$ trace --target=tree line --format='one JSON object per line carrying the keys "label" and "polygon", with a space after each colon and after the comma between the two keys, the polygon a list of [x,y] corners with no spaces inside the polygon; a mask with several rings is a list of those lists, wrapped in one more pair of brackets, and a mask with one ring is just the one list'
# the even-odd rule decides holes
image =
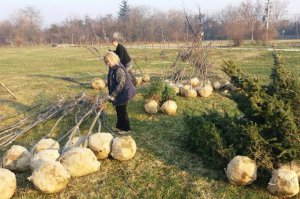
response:
{"label": "tree line", "polygon": [[52,44],[61,44],[65,43],[78,45],[83,44],[90,44],[105,43],[109,41],[115,31],[119,31],[126,42],[183,42],[188,40],[192,35],[192,25],[201,23],[203,30],[203,36],[204,40],[220,40],[229,39],[233,41],[236,46],[242,45],[244,40],[252,40],[258,42],[264,42],[271,39],[286,38],[300,38],[300,15],[288,15],[286,11],[287,7],[287,2],[283,0],[272,0],[270,8],[263,0],[252,1],[250,0],[244,0],[239,4],[229,6],[215,13],[202,13],[200,7],[197,12],[192,12],[188,10],[176,10],[162,11],[143,6],[130,6],[126,0],[123,0],[120,5],[119,10],[116,16],[111,14],[94,18],[87,16],[80,18],[68,18],[58,24],[51,24],[49,27],[43,28],[41,12],[33,7],[27,7],[20,10],[8,20],[0,21],[0,45],[12,45],[16,46],[29,45]]}

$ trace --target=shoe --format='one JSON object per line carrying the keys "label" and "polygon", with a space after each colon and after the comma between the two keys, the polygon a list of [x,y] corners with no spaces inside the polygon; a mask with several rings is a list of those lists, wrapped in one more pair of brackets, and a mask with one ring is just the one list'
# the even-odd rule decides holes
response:
{"label": "shoe", "polygon": [[123,131],[121,129],[114,127],[112,127],[112,131],[117,132]]}
{"label": "shoe", "polygon": [[123,135],[129,135],[127,134],[131,133],[130,129],[129,131],[121,131],[117,132],[118,134]]}

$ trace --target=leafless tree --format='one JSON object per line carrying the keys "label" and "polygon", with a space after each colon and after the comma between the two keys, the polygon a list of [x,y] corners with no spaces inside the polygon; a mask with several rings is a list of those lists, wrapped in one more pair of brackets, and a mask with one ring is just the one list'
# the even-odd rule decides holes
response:
{"label": "leafless tree", "polygon": [[11,22],[7,21],[2,21],[4,22],[0,23],[0,45],[6,45],[10,44],[12,45],[14,44],[13,39],[14,41],[13,34],[13,24]]}
{"label": "leafless tree", "polygon": [[[68,18],[60,23],[54,24],[42,30],[41,16],[39,11],[32,7],[28,7],[20,10],[13,15],[8,21],[0,21],[0,44],[33,45],[45,41],[50,44],[57,43],[92,44],[104,42],[108,44],[109,40],[116,31],[121,32],[126,40],[130,42],[138,41],[143,42],[147,41],[166,42],[188,41],[193,34],[185,18],[186,14],[192,24],[197,22],[197,14],[193,13],[184,12],[180,10],[163,11],[144,6],[130,6],[126,20],[120,20],[116,14],[112,15],[99,16],[94,19],[88,16],[81,18],[76,17]],[[244,39],[249,39],[259,41],[264,41],[276,37],[278,32],[282,33],[284,29],[286,34],[292,34],[296,35],[296,26],[292,19],[286,19],[287,0],[272,0],[269,28],[267,32],[263,20],[265,5],[265,1],[261,0],[243,0],[241,3],[234,6],[229,6],[217,13],[210,13],[205,15],[202,20],[203,36],[204,39],[230,39],[234,41],[234,45],[238,46],[242,44]]]}
{"label": "leafless tree", "polygon": [[42,21],[41,18],[40,11],[36,9],[33,7],[26,7],[26,8],[19,10],[12,18],[12,23],[14,27],[14,39],[16,44],[18,45],[22,45],[27,44],[31,45],[40,43],[41,25]]}

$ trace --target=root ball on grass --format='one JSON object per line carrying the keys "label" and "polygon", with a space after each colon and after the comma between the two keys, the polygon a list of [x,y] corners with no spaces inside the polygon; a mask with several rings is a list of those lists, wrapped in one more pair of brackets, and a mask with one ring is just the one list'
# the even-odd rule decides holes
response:
{"label": "root ball on grass", "polygon": [[30,169],[30,166],[31,154],[25,147],[17,145],[13,145],[4,155],[2,158],[2,167],[10,170],[13,171],[21,172],[26,171]]}
{"label": "root ball on grass", "polygon": [[274,170],[272,173],[272,177],[269,183],[268,184],[268,190],[273,194],[277,196],[284,197],[291,197],[297,195],[299,192],[299,186],[298,177],[295,171],[287,169],[277,169],[279,170]]}
{"label": "root ball on grass", "polygon": [[245,156],[236,156],[231,160],[227,166],[226,174],[228,179],[231,184],[240,185],[246,185],[250,184],[257,179],[257,167],[256,162]]}
{"label": "root ball on grass", "polygon": [[99,78],[96,78],[92,80],[91,85],[93,89],[98,90],[104,89],[106,86],[105,82],[104,80]]}
{"label": "root ball on grass", "polygon": [[142,78],[142,81],[145,82],[150,82],[150,76],[148,74],[144,74]]}
{"label": "root ball on grass", "polygon": [[177,105],[175,101],[169,100],[165,102],[164,102],[162,106],[161,107],[161,111],[166,114],[171,115],[176,114],[177,109]]}
{"label": "root ball on grass", "polygon": [[133,158],[136,152],[137,146],[136,148],[136,144],[134,140],[131,136],[125,136],[121,137],[117,137],[113,139],[112,146],[111,156],[115,159],[124,161]]}
{"label": "root ball on grass", "polygon": [[188,98],[193,98],[197,97],[197,91],[193,89],[187,89],[189,90],[185,90],[185,95],[184,96]]}
{"label": "root ball on grass", "polygon": [[151,114],[156,114],[158,111],[159,107],[158,103],[154,100],[150,100],[149,102],[144,105],[145,110],[147,113],[153,115]]}
{"label": "root ball on grass", "polygon": [[208,97],[212,94],[213,90],[213,88],[210,84],[206,84],[206,85],[198,90],[199,95],[202,97]]}
{"label": "root ball on grass", "polygon": [[192,87],[196,87],[200,82],[199,78],[195,77],[191,79],[190,80],[190,84]]}
{"label": "root ball on grass", "polygon": [[216,90],[219,90],[221,87],[221,83],[219,81],[215,81],[213,84],[213,88]]}
{"label": "root ball on grass", "polygon": [[45,150],[42,150],[35,154],[33,158],[31,159],[30,166],[31,170],[34,171],[36,169],[45,162],[50,161],[56,161],[57,157],[58,159],[60,155],[57,149],[49,149]]}
{"label": "root ball on grass", "polygon": [[108,157],[111,151],[111,146],[113,138],[112,134],[110,133],[97,133],[91,135],[88,140],[88,146],[95,154],[98,160],[105,159]]}
{"label": "root ball on grass", "polygon": [[34,149],[34,153],[36,153],[42,150],[50,149],[54,149],[59,150],[60,148],[59,143],[56,141],[50,138],[43,138],[45,139],[41,139],[36,145]]}
{"label": "root ball on grass", "polygon": [[32,175],[27,179],[30,181],[34,184],[37,189],[44,193],[55,193],[60,191],[64,189],[67,185],[70,178],[70,174],[69,173],[64,167],[62,164],[56,161],[46,161],[41,164],[38,168],[33,171]]}
{"label": "root ball on grass", "polygon": [[17,184],[16,183],[16,178],[15,174],[8,170],[9,169],[0,168],[0,199],[10,199],[13,195],[16,189]]}
{"label": "root ball on grass", "polygon": [[135,82],[136,80],[136,85],[139,86],[141,85],[143,81],[143,77],[136,77]]}
{"label": "root ball on grass", "polygon": [[87,148],[81,147],[75,147],[67,151],[60,157],[60,161],[65,168],[70,172],[71,176],[75,177],[78,176],[82,176],[98,171],[100,168],[100,162],[98,162],[96,157],[92,150]]}

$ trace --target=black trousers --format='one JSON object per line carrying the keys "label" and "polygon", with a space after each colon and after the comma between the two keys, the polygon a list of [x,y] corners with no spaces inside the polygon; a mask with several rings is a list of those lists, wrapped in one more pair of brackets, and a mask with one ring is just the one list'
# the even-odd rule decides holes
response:
{"label": "black trousers", "polygon": [[129,131],[131,130],[130,125],[130,123],[127,111],[127,104],[123,105],[119,105],[115,106],[117,115],[117,121],[116,128],[117,128],[123,131]]}

